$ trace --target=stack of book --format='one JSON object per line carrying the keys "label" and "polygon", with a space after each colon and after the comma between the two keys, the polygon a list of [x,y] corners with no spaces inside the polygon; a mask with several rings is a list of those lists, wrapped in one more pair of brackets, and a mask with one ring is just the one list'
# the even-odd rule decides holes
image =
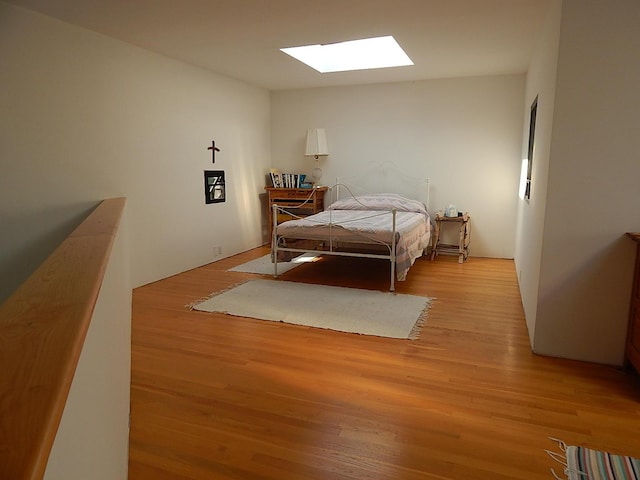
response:
{"label": "stack of book", "polygon": [[306,174],[294,174],[282,173],[276,170],[271,170],[270,173],[271,181],[274,188],[312,188],[314,183],[306,182]]}

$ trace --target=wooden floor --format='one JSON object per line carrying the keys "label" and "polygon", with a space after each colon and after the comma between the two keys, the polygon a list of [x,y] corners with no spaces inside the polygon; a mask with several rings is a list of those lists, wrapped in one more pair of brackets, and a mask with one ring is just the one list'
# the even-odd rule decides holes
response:
{"label": "wooden floor", "polygon": [[[549,436],[574,444],[640,457],[640,385],[636,377],[611,367],[537,356],[531,353],[514,268],[511,260],[471,258],[461,266],[455,257],[419,258],[405,282],[397,283],[397,292],[436,297],[418,341],[378,338],[186,310],[184,305],[257,276],[226,270],[269,252],[262,247],[135,290],[133,299],[132,406],[129,479],[473,479],[552,479],[550,468],[563,471],[543,450],[558,450]],[[378,260],[330,258],[292,270],[280,279],[384,290],[388,288],[388,265]]]}

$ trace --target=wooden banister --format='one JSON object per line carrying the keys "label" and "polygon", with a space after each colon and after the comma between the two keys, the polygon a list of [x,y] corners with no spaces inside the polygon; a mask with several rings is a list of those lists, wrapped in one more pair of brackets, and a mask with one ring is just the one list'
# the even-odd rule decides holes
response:
{"label": "wooden banister", "polygon": [[11,296],[0,307],[0,478],[35,480],[43,477],[86,335],[124,208],[126,199],[116,198],[103,201],[87,218]]}

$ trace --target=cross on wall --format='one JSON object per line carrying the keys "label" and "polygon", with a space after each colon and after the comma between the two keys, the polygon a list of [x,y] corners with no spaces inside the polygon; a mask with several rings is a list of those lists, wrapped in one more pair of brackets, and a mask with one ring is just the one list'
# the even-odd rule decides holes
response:
{"label": "cross on wall", "polygon": [[215,146],[215,140],[212,140],[211,145],[206,149],[212,151],[212,163],[215,163],[215,152],[219,152],[221,150]]}

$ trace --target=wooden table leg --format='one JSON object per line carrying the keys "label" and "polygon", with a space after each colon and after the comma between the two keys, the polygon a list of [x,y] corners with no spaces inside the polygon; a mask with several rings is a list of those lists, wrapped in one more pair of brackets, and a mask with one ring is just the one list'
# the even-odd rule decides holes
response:
{"label": "wooden table leg", "polygon": [[464,221],[460,224],[459,241],[459,256],[458,263],[462,264],[464,261],[464,252],[465,230],[465,223]]}
{"label": "wooden table leg", "polygon": [[432,262],[435,258],[437,251],[437,247],[439,242],[440,228],[440,224],[437,220],[435,223],[434,236],[434,240],[432,248],[431,257]]}

